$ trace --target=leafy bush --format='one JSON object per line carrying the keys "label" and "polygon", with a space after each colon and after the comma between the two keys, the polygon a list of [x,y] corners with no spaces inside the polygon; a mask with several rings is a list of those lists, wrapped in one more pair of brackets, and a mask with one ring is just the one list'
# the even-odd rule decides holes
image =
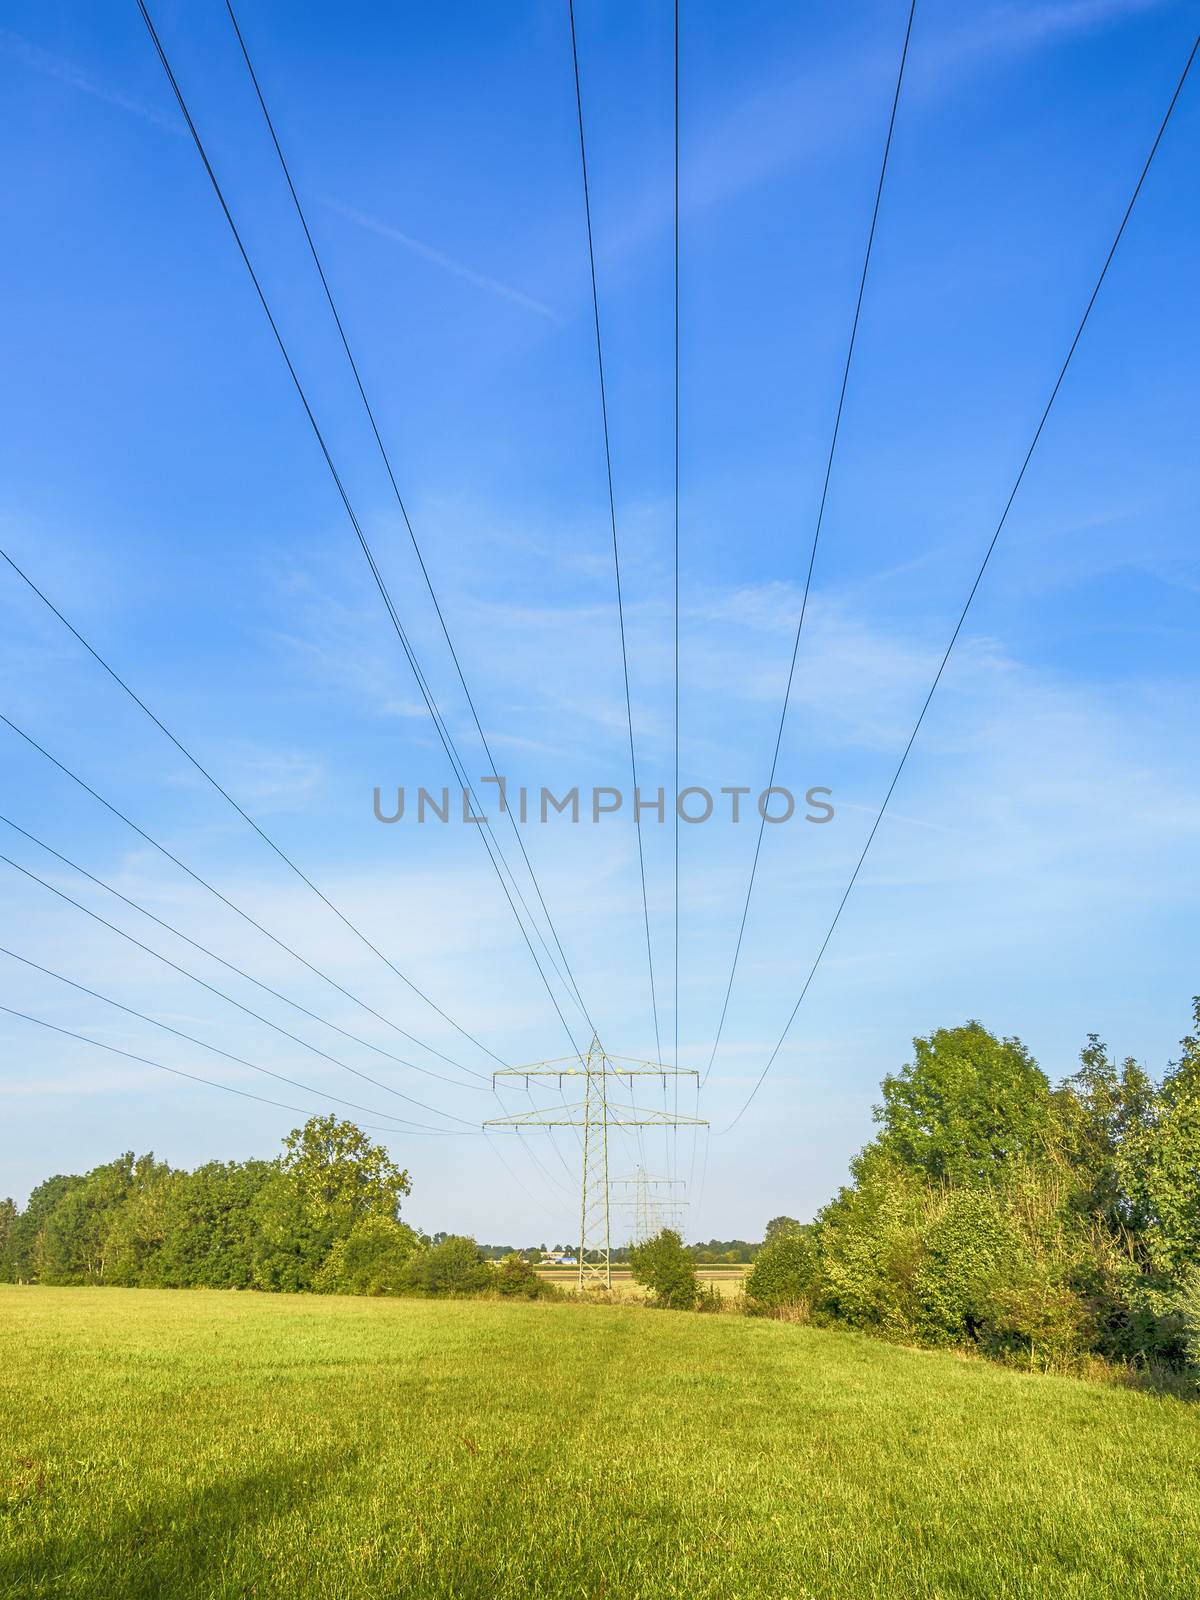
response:
{"label": "leafy bush", "polygon": [[1195,1266],[1187,1275],[1184,1285],[1177,1298],[1176,1310],[1183,1330],[1183,1341],[1187,1359],[1199,1388],[1200,1386],[1200,1266]]}
{"label": "leafy bush", "polygon": [[630,1250],[630,1264],[634,1280],[651,1290],[651,1303],[658,1308],[681,1310],[694,1309],[700,1296],[699,1286],[695,1264],[678,1231],[664,1228],[658,1235]]}
{"label": "leafy bush", "polygon": [[381,1215],[367,1215],[356,1222],[347,1236],[334,1242],[325,1261],[315,1275],[314,1287],[318,1292],[363,1295],[394,1295],[404,1293],[408,1285],[407,1273],[411,1259],[419,1248],[418,1237],[410,1227]]}
{"label": "leafy bush", "polygon": [[840,1194],[818,1217],[821,1274],[815,1307],[819,1320],[833,1319],[896,1339],[915,1339],[919,1319],[914,1281],[923,1253],[921,1232],[927,1208],[928,1188],[916,1174],[874,1149],[866,1152],[853,1163],[857,1183]]}
{"label": "leafy bush", "polygon": [[[776,1219],[776,1223],[768,1227],[766,1241],[758,1253],[744,1286],[747,1310],[754,1315],[772,1314],[810,1301],[820,1276],[820,1263],[812,1229],[790,1219]],[[776,1226],[782,1220],[787,1226]]]}
{"label": "leafy bush", "polygon": [[920,1331],[925,1341],[933,1344],[977,1341],[988,1323],[996,1290],[1017,1252],[1012,1230],[994,1193],[968,1189],[937,1196],[935,1217],[923,1233],[924,1254],[914,1277]]}
{"label": "leafy bush", "polygon": [[1074,1365],[1087,1347],[1088,1320],[1085,1308],[1075,1294],[1055,1280],[1055,1275],[1043,1264],[1034,1264],[1025,1274],[997,1288],[992,1298],[990,1326],[994,1353],[1019,1358],[1023,1363],[1048,1369]]}
{"label": "leafy bush", "polygon": [[403,1277],[405,1291],[433,1297],[462,1297],[486,1292],[492,1285],[492,1268],[482,1257],[474,1240],[468,1237],[451,1235],[434,1245],[420,1250],[409,1259]]}
{"label": "leafy bush", "polygon": [[516,1253],[510,1253],[492,1268],[492,1282],[496,1292],[503,1298],[521,1298],[530,1299],[545,1298],[556,1291],[554,1286],[540,1277],[533,1266]]}

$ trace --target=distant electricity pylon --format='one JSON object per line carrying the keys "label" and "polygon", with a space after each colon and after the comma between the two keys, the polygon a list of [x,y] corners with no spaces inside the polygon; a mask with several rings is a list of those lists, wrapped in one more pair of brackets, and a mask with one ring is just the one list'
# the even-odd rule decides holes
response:
{"label": "distant electricity pylon", "polygon": [[[608,1131],[610,1127],[648,1127],[707,1126],[706,1120],[660,1111],[621,1106],[609,1101],[607,1085],[610,1078],[670,1077],[698,1077],[696,1070],[672,1068],[656,1063],[607,1056],[595,1035],[585,1057],[573,1056],[523,1067],[499,1069],[493,1077],[558,1078],[560,1088],[564,1079],[584,1078],[584,1101],[544,1111],[535,1111],[485,1121],[484,1128],[568,1127],[583,1128],[578,1286],[581,1293],[590,1279],[611,1289],[610,1186],[608,1167]],[[599,1258],[589,1262],[589,1252]]]}
{"label": "distant electricity pylon", "polygon": [[654,1237],[666,1226],[678,1228],[680,1220],[679,1213],[689,1204],[684,1200],[678,1199],[672,1191],[684,1188],[684,1180],[652,1176],[639,1166],[631,1176],[612,1178],[611,1188],[632,1190],[630,1194],[613,1196],[612,1205],[633,1210],[632,1243],[639,1244]]}

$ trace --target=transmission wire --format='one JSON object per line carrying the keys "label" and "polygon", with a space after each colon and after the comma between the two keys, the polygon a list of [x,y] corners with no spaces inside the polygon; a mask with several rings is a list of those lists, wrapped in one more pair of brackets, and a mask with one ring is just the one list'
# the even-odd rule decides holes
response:
{"label": "transmission wire", "polygon": [[[824,476],[784,696],[772,756],[767,794],[774,784],[797,662],[800,643],[827,501],[881,203],[917,1],[911,0],[875,198]],[[760,806],[760,822],[732,962],[713,1045],[704,1075],[705,1083],[711,1071],[723,1032],[741,951],[766,825],[766,806]]]}
{"label": "transmission wire", "polygon": [[[216,1046],[95,990],[0,944],[1,953],[92,998],[97,999],[142,1021],[237,1064],[335,1104],[372,1115],[393,1116],[385,1111],[355,1103],[299,1080],[295,1080]],[[406,1123],[394,1118],[397,1132],[421,1131],[427,1133],[451,1134],[454,1130],[444,1130],[417,1123]],[[450,1118],[456,1122],[466,1119]]]}
{"label": "transmission wire", "polygon": [[[137,5],[220,206],[225,217],[332,478],[416,680],[448,758],[457,775],[461,772],[466,791],[477,808],[479,802],[460,762],[456,765],[456,747],[452,755],[453,739],[436,706],[432,693],[416,658],[373,553],[357,517],[258,278],[153,23],[144,0],[137,0]],[[574,1049],[578,1050],[577,1044],[514,903],[484,832],[492,832],[486,820],[478,831],[553,1007]],[[520,889],[512,879],[519,898]],[[496,843],[497,854],[504,857]]]}
{"label": "transmission wire", "polygon": [[81,777],[59,760],[4,714],[0,712],[0,720],[49,762],[178,868],[279,948],[340,993],[398,1034],[473,1076],[484,1079],[483,1075],[444,1055],[408,1032],[298,953],[189,866],[93,788]]}
{"label": "transmission wire", "polygon": [[348,1030],[260,980],[166,921],[27,830],[5,815],[0,814],[0,821],[78,874],[132,908],[190,946],[241,978],[308,1017],[357,1044],[389,1060],[434,1079],[459,1088],[480,1089],[485,1086],[456,1080],[401,1057]]}
{"label": "transmission wire", "polygon": [[[449,650],[474,723],[493,774],[497,764],[485,734],[452,637],[403,498],[389,456],[321,260],[237,18],[229,0],[225,5],[300,223],[396,501]],[[534,870],[520,830],[510,808],[504,807],[566,974],[566,980],[587,1022],[592,1024]]]}
{"label": "transmission wire", "polygon": [[339,919],[369,949],[411,990],[461,1035],[495,1061],[501,1059],[458,1023],[398,968],[323,892],[243,808],[200,761],[160,719],[125,680],[80,632],[5,550],[0,549],[0,555],[11,569],[45,605],[122,690],[145,714],[185,758],[290,869]]}
{"label": "transmission wire", "polygon": [[634,811],[645,934],[657,1059],[661,1060],[661,1046],[649,914],[643,840],[638,802],[638,782],[617,526],[595,259],[588,179],[581,88],[573,0],[569,0],[570,33],[579,134],[582,182],[588,247],[600,400],[620,638],[633,793]]}
{"label": "transmission wire", "polygon": [[[244,1004],[136,938],[19,863],[0,853],[0,860],[157,960],[257,1021],[329,1062],[376,1087],[424,1110],[467,1125],[466,1120],[420,1101],[336,1058],[248,1007]],[[458,1085],[464,1088],[475,1088],[475,1085]]]}
{"label": "transmission wire", "polygon": [[744,1104],[723,1132],[728,1133],[740,1120],[756,1096],[779,1053],[825,953],[888,806],[995,549],[1109,269],[1200,46],[1200,36],[1197,36],[1141,172],[1031,441],[913,729],[829,927],[798,998],[778,1040]]}
{"label": "transmission wire", "polygon": [[[18,1018],[77,1041],[87,1043],[116,1055],[243,1098],[308,1117],[311,1113],[310,1108],[302,1108],[272,1100],[159,1062],[116,1047],[8,1006],[0,1005],[0,1012]],[[366,1125],[370,1130],[388,1133],[398,1131],[393,1127],[381,1127]],[[444,1136],[451,1137],[471,1136],[470,1134],[458,1135],[447,1129]]]}

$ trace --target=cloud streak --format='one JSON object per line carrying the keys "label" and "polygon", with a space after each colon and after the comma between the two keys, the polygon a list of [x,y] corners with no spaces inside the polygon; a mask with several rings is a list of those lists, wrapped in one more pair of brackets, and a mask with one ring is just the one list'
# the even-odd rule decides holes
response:
{"label": "cloud streak", "polygon": [[321,203],[345,219],[383,238],[400,244],[410,251],[455,276],[524,308],[560,327],[565,326],[565,319],[550,306],[501,281],[470,267],[379,219],[349,206],[334,198],[322,196]]}
{"label": "cloud streak", "polygon": [[40,48],[19,34],[8,30],[0,30],[0,47],[32,69],[53,78],[71,88],[137,116],[174,135],[182,135],[185,130],[180,122],[138,102],[123,93],[96,82],[72,64]]}

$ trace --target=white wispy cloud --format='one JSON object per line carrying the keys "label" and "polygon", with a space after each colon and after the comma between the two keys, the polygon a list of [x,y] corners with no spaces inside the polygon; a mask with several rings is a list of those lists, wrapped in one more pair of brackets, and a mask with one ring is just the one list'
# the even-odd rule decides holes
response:
{"label": "white wispy cloud", "polygon": [[466,281],[479,288],[508,300],[544,318],[557,326],[565,326],[565,319],[552,307],[515,287],[471,267],[384,221],[328,196],[320,196],[321,203],[345,219],[381,237],[396,243],[445,271]]}
{"label": "white wispy cloud", "polygon": [[178,119],[166,115],[95,79],[74,64],[46,51],[23,36],[9,30],[0,30],[0,47],[33,70],[53,78],[69,87],[143,119],[174,135],[186,135],[186,130]]}
{"label": "white wispy cloud", "polygon": [[946,48],[951,55],[964,58],[972,54],[1022,51],[1059,39],[1093,32],[1121,21],[1128,17],[1163,8],[1171,0],[1050,0],[1023,4],[1005,4],[981,10],[969,18],[961,29],[950,35]]}
{"label": "white wispy cloud", "polygon": [[[689,136],[681,182],[681,203],[686,213],[713,209],[799,164],[818,161],[878,125],[881,134],[900,45],[902,17],[897,13],[898,34],[885,49],[873,34],[856,39],[851,53],[810,66],[775,62],[759,81],[746,81]],[[1168,0],[1034,0],[979,8],[959,7],[951,24],[930,36],[919,19],[906,72],[907,93],[929,102],[960,90],[991,64],[1091,33],[1174,3]],[[671,177],[665,165],[635,195],[627,197],[621,219],[606,231],[602,249],[610,266],[632,254],[671,224]]]}

